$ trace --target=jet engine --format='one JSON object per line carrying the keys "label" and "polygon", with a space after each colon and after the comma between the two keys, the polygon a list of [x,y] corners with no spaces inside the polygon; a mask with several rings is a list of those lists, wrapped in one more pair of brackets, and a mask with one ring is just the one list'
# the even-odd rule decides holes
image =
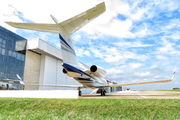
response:
{"label": "jet engine", "polygon": [[93,65],[90,67],[90,70],[95,76],[100,77],[104,77],[102,78],[106,77],[106,71],[102,68],[99,67],[95,65]]}
{"label": "jet engine", "polygon": [[70,77],[71,77],[68,73],[66,69],[63,68],[62,71],[63,73]]}
{"label": "jet engine", "polygon": [[62,70],[64,74],[67,74],[67,72],[63,67],[63,70]]}

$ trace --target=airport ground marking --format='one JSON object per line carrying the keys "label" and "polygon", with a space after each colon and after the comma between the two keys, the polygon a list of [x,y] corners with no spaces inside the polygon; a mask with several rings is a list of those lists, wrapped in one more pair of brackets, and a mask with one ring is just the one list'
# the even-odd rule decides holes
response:
{"label": "airport ground marking", "polygon": [[140,98],[148,98],[144,96],[143,96],[140,94],[136,93],[136,95]]}

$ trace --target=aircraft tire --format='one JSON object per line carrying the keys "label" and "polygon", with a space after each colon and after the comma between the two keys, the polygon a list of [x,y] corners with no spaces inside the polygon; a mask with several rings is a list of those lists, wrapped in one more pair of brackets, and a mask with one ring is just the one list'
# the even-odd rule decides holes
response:
{"label": "aircraft tire", "polygon": [[105,90],[101,90],[101,96],[105,96]]}
{"label": "aircraft tire", "polygon": [[103,90],[101,90],[101,96],[105,95],[103,94]]}
{"label": "aircraft tire", "polygon": [[105,96],[105,89],[103,92],[103,96]]}
{"label": "aircraft tire", "polygon": [[79,96],[83,95],[82,94],[80,90],[79,92]]}

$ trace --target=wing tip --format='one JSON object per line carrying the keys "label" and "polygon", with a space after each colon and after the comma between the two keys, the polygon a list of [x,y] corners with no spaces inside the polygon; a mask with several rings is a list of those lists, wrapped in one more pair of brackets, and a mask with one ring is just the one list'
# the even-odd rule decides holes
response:
{"label": "wing tip", "polygon": [[171,78],[172,81],[174,78],[174,76],[176,72],[177,66],[176,64],[172,77]]}

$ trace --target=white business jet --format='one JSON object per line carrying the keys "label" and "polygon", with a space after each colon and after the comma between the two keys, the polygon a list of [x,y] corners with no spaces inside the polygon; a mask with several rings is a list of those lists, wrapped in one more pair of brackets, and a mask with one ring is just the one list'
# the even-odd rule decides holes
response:
{"label": "white business jet", "polygon": [[99,67],[95,65],[93,65],[89,67],[79,62],[77,59],[73,44],[71,38],[71,34],[75,32],[88,23],[97,17],[101,14],[106,11],[105,3],[103,2],[94,7],[76,16],[62,22],[59,22],[56,18],[51,15],[51,17],[55,23],[56,24],[47,24],[27,23],[23,23],[5,22],[8,24],[14,27],[19,28],[33,30],[48,32],[57,33],[59,34],[63,59],[63,65],[62,63],[63,69],[63,73],[64,73],[68,76],[73,78],[80,83],[82,84],[80,85],[55,85],[29,84],[30,85],[45,86],[64,87],[68,87],[77,88],[79,91],[79,95],[81,95],[80,87],[81,88],[88,88],[95,89],[91,94],[99,89],[101,89],[101,96],[105,96],[105,89],[108,87],[129,86],[132,85],[153,84],[151,83],[164,83],[169,82],[173,80],[176,69],[175,67],[175,70],[171,79],[167,80],[156,81],[144,82],[135,83],[123,84],[115,84],[109,85],[107,81],[109,80],[106,76],[106,71]]}
{"label": "white business jet", "polygon": [[[18,88],[14,86],[13,85],[13,84],[2,82],[0,82],[0,90],[18,90]],[[13,82],[18,82],[23,85],[24,83],[20,76],[17,74],[16,75],[18,79],[11,79],[4,77],[4,79],[0,79],[0,81]]]}

